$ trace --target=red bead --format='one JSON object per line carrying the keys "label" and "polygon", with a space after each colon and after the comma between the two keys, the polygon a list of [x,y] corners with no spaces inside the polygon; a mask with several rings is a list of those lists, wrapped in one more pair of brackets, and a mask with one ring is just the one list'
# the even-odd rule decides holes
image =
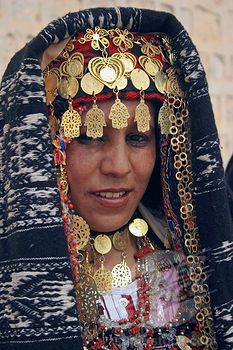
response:
{"label": "red bead", "polygon": [[73,209],[74,207],[75,206],[71,203],[69,203],[68,206],[69,209]]}

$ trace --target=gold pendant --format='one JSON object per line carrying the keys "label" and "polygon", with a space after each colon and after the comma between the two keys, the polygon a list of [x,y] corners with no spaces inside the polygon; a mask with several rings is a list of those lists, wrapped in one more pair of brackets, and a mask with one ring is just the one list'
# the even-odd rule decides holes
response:
{"label": "gold pendant", "polygon": [[76,285],[75,287],[76,291],[76,299],[79,316],[79,320],[82,324],[89,323],[93,323],[97,322],[99,316],[97,302],[100,296],[99,295],[95,281],[91,276],[87,274],[81,269],[79,273],[79,281]]}
{"label": "gold pendant", "polygon": [[95,283],[96,281],[97,288],[99,292],[111,292],[112,290],[112,272],[104,268],[103,263],[101,263],[101,267],[95,272],[94,277]]}
{"label": "gold pendant", "polygon": [[112,286],[115,287],[127,287],[130,282],[131,284],[132,280],[131,271],[129,267],[127,265],[124,258],[123,257],[123,261],[119,264],[115,265],[113,269],[112,270]]}
{"label": "gold pendant", "polygon": [[131,222],[129,226],[129,230],[134,236],[138,237],[142,237],[146,235],[148,231],[148,227],[147,223],[143,219],[137,218],[138,219],[134,219],[133,222]]}
{"label": "gold pendant", "polygon": [[88,72],[88,73],[85,74],[81,81],[81,87],[83,91],[89,95],[96,95],[100,93],[103,89],[104,88],[104,84],[98,80]]}
{"label": "gold pendant", "polygon": [[125,127],[127,127],[127,120],[130,116],[130,115],[126,106],[121,102],[119,98],[116,98],[115,103],[112,105],[109,116],[109,119],[112,120],[112,127],[116,129],[121,129]]}
{"label": "gold pendant", "polygon": [[192,340],[187,337],[182,335],[178,335],[177,337],[176,335],[176,343],[179,347],[182,350],[192,350],[192,346],[187,345],[193,343],[190,341]]}
{"label": "gold pendant", "polygon": [[71,228],[73,231],[73,233],[74,239],[77,245],[77,249],[80,250],[84,248],[87,244],[89,240],[90,234],[90,230],[89,226],[83,218],[77,215],[73,215],[72,217],[71,215]]}
{"label": "gold pendant", "polygon": [[125,251],[128,245],[129,240],[128,233],[128,228],[122,231],[118,231],[114,233],[112,240],[114,248],[119,251]]}
{"label": "gold pendant", "polygon": [[106,126],[105,118],[104,113],[98,106],[94,103],[91,109],[87,112],[86,117],[86,119],[84,125],[85,126],[87,127],[86,135],[89,137],[95,138],[102,137],[103,135],[103,127]]}
{"label": "gold pendant", "polygon": [[81,121],[81,117],[79,113],[75,110],[73,108],[71,103],[70,102],[69,109],[63,114],[62,118],[61,127],[62,127],[64,131],[64,135],[72,139],[73,138],[79,137],[80,133],[80,126],[82,125]]}
{"label": "gold pendant", "polygon": [[150,130],[150,121],[151,117],[150,116],[150,112],[148,107],[145,103],[144,99],[141,99],[140,103],[137,106],[135,112],[135,120],[137,123],[137,128],[139,132],[145,132]]}
{"label": "gold pendant", "polygon": [[121,77],[123,76],[124,72],[124,66],[122,62],[116,58],[110,57],[109,58],[95,57],[90,60],[88,64],[88,68],[91,74],[98,80],[110,88],[114,88],[115,87],[114,83]]}
{"label": "gold pendant", "polygon": [[160,71],[162,72],[159,72],[155,75],[154,80],[153,78],[156,87],[158,91],[162,93],[163,94],[164,94],[166,85],[167,77],[167,76],[164,72]]}
{"label": "gold pendant", "polygon": [[171,121],[170,123],[169,117],[172,113],[172,111],[168,106],[164,104],[160,109],[159,111],[158,122],[160,126],[162,136],[163,135],[169,135],[170,131]]}
{"label": "gold pendant", "polygon": [[56,132],[58,131],[58,123],[57,119],[53,113],[53,110],[52,112],[49,116],[49,125],[50,131],[51,141],[53,142],[55,139]]}
{"label": "gold pendant", "polygon": [[57,87],[59,83],[59,70],[57,69],[52,69],[51,71],[47,71],[44,75],[45,86],[46,94],[46,101],[48,105],[52,103],[54,100],[57,94]]}
{"label": "gold pendant", "polygon": [[101,254],[106,254],[110,251],[112,247],[112,243],[110,238],[107,235],[101,234],[94,239],[94,246],[96,251]]}
{"label": "gold pendant", "polygon": [[79,85],[78,81],[75,77],[71,76],[67,77],[66,76],[61,78],[58,88],[58,92],[61,97],[65,99],[73,98],[77,93],[79,89]]}
{"label": "gold pendant", "polygon": [[137,68],[132,71],[130,76],[131,78],[132,83],[136,89],[140,90],[145,90],[149,87],[150,83],[150,79],[146,72],[143,70],[139,68]]}

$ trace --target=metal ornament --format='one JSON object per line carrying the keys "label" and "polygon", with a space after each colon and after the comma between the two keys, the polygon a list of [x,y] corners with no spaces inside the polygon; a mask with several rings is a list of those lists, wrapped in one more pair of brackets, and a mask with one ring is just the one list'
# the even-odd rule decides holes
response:
{"label": "metal ornament", "polygon": [[145,90],[149,87],[150,83],[150,79],[146,72],[138,67],[131,72],[130,76],[132,83],[136,89],[140,90]]}
{"label": "metal ornament", "polygon": [[145,132],[150,130],[150,118],[151,120],[150,112],[148,107],[145,103],[144,98],[141,98],[140,101],[139,105],[137,105],[135,112],[135,117],[134,121],[138,122],[137,123],[137,130],[140,132]]}
{"label": "metal ornament", "polygon": [[95,272],[94,277],[95,283],[96,281],[97,288],[99,292],[111,292],[112,290],[112,272],[104,268],[103,264],[103,260],[101,260],[101,267]]}
{"label": "metal ornament", "polygon": [[148,227],[147,223],[143,219],[137,218],[138,219],[134,219],[132,223],[131,222],[129,226],[129,230],[134,236],[138,237],[142,237],[146,235],[148,231]]}
{"label": "metal ornament", "polygon": [[71,230],[73,230],[73,236],[75,241],[77,245],[77,249],[80,250],[84,248],[88,243],[90,235],[90,230],[89,226],[86,222],[82,217],[77,215],[73,215],[72,217],[71,215],[71,222],[70,227],[71,225]]}
{"label": "metal ornament", "polygon": [[100,296],[98,292],[96,284],[94,278],[80,269],[79,274],[79,280],[75,287],[76,291],[76,299],[79,316],[79,320],[82,324],[89,323],[93,323],[97,322],[99,316],[97,302]]}
{"label": "metal ornament", "polygon": [[78,92],[79,88],[79,84],[77,79],[75,77],[71,76],[63,76],[60,81],[59,85],[58,86],[58,92],[61,97],[65,99],[73,98]]}
{"label": "metal ornament", "polygon": [[117,95],[117,97],[114,103],[111,108],[109,116],[109,119],[112,120],[112,127],[116,129],[121,129],[125,127],[127,127],[127,119],[130,118],[130,115],[127,108],[120,100]]}
{"label": "metal ornament", "polygon": [[119,231],[115,232],[112,238],[112,242],[115,249],[119,251],[125,251],[128,245],[129,240],[128,233],[128,228],[122,231]]}
{"label": "metal ornament", "polygon": [[168,135],[170,134],[170,130],[171,124],[169,117],[172,113],[172,111],[168,106],[164,104],[160,109],[158,118],[158,122],[160,126],[161,134],[164,135]]}
{"label": "metal ornament", "polygon": [[89,137],[95,138],[102,137],[103,135],[103,127],[107,126],[106,125],[104,113],[96,104],[95,100],[94,103],[91,109],[87,112],[86,117],[86,119],[84,125],[85,126],[87,127],[86,134]]}
{"label": "metal ornament", "polygon": [[167,75],[163,72],[161,72],[163,71],[159,72],[155,75],[154,80],[153,78],[156,87],[158,91],[162,93],[163,95],[165,92],[166,83],[167,79]]}
{"label": "metal ornament", "polygon": [[127,53],[114,53],[112,56],[112,57],[120,60],[123,64],[125,69],[125,73],[129,73],[135,68],[136,64],[136,59],[134,55],[130,53],[126,52]]}
{"label": "metal ornament", "polygon": [[104,86],[104,84],[98,80],[88,72],[88,73],[85,74],[81,81],[81,87],[83,91],[89,95],[94,95],[98,94],[103,90]]}
{"label": "metal ornament", "polygon": [[190,341],[192,340],[187,337],[183,335],[179,335],[177,336],[176,337],[176,343],[181,350],[192,350],[192,347],[189,345],[187,345],[193,343]]}
{"label": "metal ornament", "polygon": [[142,67],[147,73],[148,74],[152,77],[154,77],[158,72],[162,70],[163,66],[161,62],[157,59],[145,56],[140,56],[139,58],[139,62]]}
{"label": "metal ornament", "polygon": [[82,125],[81,118],[80,114],[75,110],[73,108],[72,103],[73,102],[69,101],[69,109],[63,114],[61,124],[61,128],[63,128],[64,134],[66,137],[73,138],[79,137],[80,133],[80,126]]}
{"label": "metal ornament", "polygon": [[123,256],[122,262],[119,264],[115,265],[113,269],[112,270],[112,287],[127,287],[128,284],[132,282],[132,277],[130,268],[127,265],[125,259],[125,255],[121,255]]}
{"label": "metal ornament", "polygon": [[109,253],[112,247],[112,244],[111,240],[108,236],[104,234],[99,234],[94,240],[94,246],[96,251],[100,254],[105,254]]}

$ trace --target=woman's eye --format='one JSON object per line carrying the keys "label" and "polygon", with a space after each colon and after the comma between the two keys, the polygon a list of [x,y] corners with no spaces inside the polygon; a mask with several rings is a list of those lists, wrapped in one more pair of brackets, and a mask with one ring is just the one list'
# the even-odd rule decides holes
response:
{"label": "woman's eye", "polygon": [[126,138],[127,142],[133,145],[138,146],[142,146],[149,141],[149,137],[146,135],[142,133],[134,133],[132,134],[128,134]]}
{"label": "woman's eye", "polygon": [[81,144],[91,144],[96,143],[103,142],[103,138],[102,137],[100,138],[101,137],[95,138],[89,137],[85,134],[81,134],[77,139],[76,137],[77,142]]}

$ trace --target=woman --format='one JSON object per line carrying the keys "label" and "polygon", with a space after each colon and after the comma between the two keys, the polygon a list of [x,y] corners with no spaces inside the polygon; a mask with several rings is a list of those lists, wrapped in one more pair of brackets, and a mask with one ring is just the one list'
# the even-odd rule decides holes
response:
{"label": "woman", "polygon": [[147,10],[107,8],[87,10],[68,15],[50,24],[12,60],[4,76],[2,84],[2,130],[1,243],[2,289],[1,294],[1,349],[36,349],[42,346],[46,349],[222,349],[232,349],[232,279],[231,275],[232,229],[225,191],[221,158],[204,72],[197,53],[186,32],[172,15]]}

